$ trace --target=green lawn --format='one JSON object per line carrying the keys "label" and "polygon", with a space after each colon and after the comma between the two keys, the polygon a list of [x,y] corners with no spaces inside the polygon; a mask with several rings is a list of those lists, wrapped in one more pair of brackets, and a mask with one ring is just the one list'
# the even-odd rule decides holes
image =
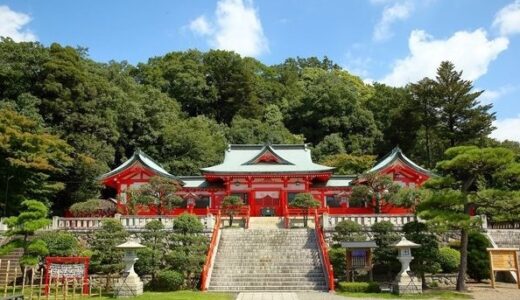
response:
{"label": "green lawn", "polygon": [[[176,292],[167,292],[163,293],[155,292],[146,292],[142,295],[132,299],[141,300],[230,300],[234,299],[234,295],[230,294],[222,293],[200,292],[196,291],[178,291]],[[92,300],[96,300],[93,297]]]}
{"label": "green lawn", "polygon": [[456,292],[452,291],[428,290],[422,294],[406,295],[400,296],[388,293],[353,293],[339,292],[336,294],[347,297],[360,298],[369,298],[392,299],[453,299],[472,299],[471,295]]}

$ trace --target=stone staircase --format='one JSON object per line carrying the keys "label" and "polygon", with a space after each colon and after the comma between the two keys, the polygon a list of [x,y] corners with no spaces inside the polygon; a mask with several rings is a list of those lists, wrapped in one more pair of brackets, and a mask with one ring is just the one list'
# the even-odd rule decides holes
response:
{"label": "stone staircase", "polygon": [[22,271],[20,267],[20,259],[23,254],[23,248],[16,248],[9,253],[0,257],[0,286],[4,286],[6,282],[6,278],[8,263],[9,261],[9,272],[8,283],[12,282],[16,272],[17,276],[22,276]]}
{"label": "stone staircase", "polygon": [[251,217],[249,221],[249,229],[280,229],[284,226],[282,217]]}
{"label": "stone staircase", "polygon": [[313,229],[223,229],[211,275],[208,291],[285,291],[328,290]]}

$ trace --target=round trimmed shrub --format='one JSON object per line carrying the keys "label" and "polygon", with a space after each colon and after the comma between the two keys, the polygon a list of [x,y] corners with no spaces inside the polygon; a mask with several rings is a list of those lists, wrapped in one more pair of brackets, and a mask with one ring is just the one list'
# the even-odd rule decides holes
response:
{"label": "round trimmed shrub", "polygon": [[116,204],[108,200],[98,199],[91,199],[84,202],[79,202],[72,205],[69,209],[70,213],[75,217],[98,217],[113,216],[116,212]]}
{"label": "round trimmed shrub", "polygon": [[155,288],[159,291],[173,291],[177,290],[181,287],[184,282],[184,276],[180,273],[175,271],[169,270],[163,270],[165,271],[160,271],[157,276],[156,281]]}
{"label": "round trimmed shrub", "polygon": [[457,271],[460,264],[460,252],[454,249],[447,247],[443,247],[439,249],[439,262],[444,273],[452,273]]}

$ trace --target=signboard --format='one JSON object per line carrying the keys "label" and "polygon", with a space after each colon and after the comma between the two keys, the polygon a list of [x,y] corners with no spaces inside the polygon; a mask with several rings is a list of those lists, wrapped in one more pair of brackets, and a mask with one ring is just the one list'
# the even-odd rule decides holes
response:
{"label": "signboard", "polygon": [[520,272],[518,262],[518,254],[520,249],[516,248],[487,248],[490,256],[490,268],[491,282],[493,289],[495,286],[495,272],[500,271],[508,271],[515,272],[517,279],[518,287],[520,290]]}
{"label": "signboard", "polygon": [[88,275],[89,257],[45,257],[45,285],[46,283],[45,291],[47,295],[49,291],[49,286],[53,279],[54,280],[83,279],[83,293],[86,294],[88,293]]}

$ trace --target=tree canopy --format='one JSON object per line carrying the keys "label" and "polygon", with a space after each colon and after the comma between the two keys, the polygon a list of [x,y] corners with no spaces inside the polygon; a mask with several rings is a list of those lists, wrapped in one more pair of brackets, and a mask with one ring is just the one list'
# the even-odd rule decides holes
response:
{"label": "tree canopy", "polygon": [[[443,61],[435,78],[428,78],[404,87],[390,87],[379,83],[367,84],[326,57],[289,58],[280,64],[268,65],[249,57],[242,57],[234,52],[218,50],[204,52],[193,50],[174,52],[152,58],[135,66],[125,62],[100,63],[89,58],[86,48],[75,48],[54,43],[48,46],[35,42],[16,42],[4,37],[0,42],[0,132],[9,139],[0,138],[0,191],[15,203],[5,213],[11,215],[24,198],[33,197],[51,202],[53,212],[59,213],[74,203],[97,197],[99,190],[97,176],[123,163],[138,147],[155,159],[174,175],[198,175],[200,169],[220,162],[227,143],[312,143],[315,160],[338,167],[340,173],[360,173],[369,168],[373,158],[381,157],[398,144],[416,163],[433,167],[447,148],[456,145],[490,145],[497,142],[488,138],[494,118],[490,105],[480,105],[479,100],[482,91],[474,91],[472,83],[461,78],[462,73],[451,63]],[[12,142],[30,137],[36,148],[23,149],[23,144]],[[35,164],[21,166],[36,157]],[[510,144],[511,149],[519,149],[518,145]]]}

